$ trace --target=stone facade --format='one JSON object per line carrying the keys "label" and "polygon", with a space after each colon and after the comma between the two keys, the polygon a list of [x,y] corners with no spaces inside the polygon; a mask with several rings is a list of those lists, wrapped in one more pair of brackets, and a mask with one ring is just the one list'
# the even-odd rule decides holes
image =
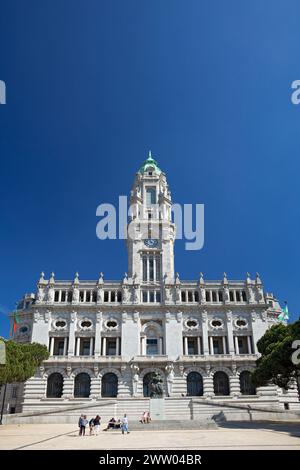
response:
{"label": "stone facade", "polygon": [[25,295],[17,309],[21,320],[13,337],[18,341],[38,342],[49,346],[50,357],[24,386],[10,385],[8,396],[14,386],[14,399],[8,403],[5,410],[15,412],[51,409],[76,403],[87,403],[112,397],[138,399],[149,394],[148,381],[154,371],[158,371],[163,379],[165,396],[172,398],[196,396],[201,400],[217,400],[291,408],[300,408],[297,389],[284,393],[276,387],[270,386],[254,390],[249,379],[249,372],[254,368],[258,353],[256,343],[269,327],[276,322],[281,309],[273,295],[265,292],[259,274],[253,280],[248,273],[243,281],[229,280],[225,272],[220,281],[209,281],[200,273],[199,278],[192,281],[181,280],[179,274],[174,272],[174,247],[176,228],[171,219],[171,196],[165,175],[150,155],[136,175],[131,194],[131,211],[128,226],[128,271],[121,281],[108,281],[101,272],[98,279],[93,281],[81,280],[77,272],[72,281],[57,280],[53,272],[48,280],[41,274],[35,294]]}

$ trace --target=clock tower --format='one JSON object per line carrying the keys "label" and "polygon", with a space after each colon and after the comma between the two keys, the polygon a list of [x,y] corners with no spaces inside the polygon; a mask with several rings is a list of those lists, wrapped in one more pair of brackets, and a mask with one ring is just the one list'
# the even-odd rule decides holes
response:
{"label": "clock tower", "polygon": [[171,194],[167,183],[165,174],[162,172],[150,151],[148,157],[136,174],[130,197],[130,220],[128,224],[127,231],[128,265],[128,274],[137,284],[160,285],[162,281],[169,283],[174,283],[174,251],[175,227],[171,217]]}

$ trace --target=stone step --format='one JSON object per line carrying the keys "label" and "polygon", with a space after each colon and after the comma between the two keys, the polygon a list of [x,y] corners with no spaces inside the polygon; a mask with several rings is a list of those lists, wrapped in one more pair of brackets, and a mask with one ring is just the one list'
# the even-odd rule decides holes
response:
{"label": "stone step", "polygon": [[[202,429],[217,429],[217,425],[214,421],[208,420],[160,420],[158,421],[152,421],[147,424],[143,424],[138,422],[132,421],[129,422],[129,431],[148,431],[171,430],[179,430]],[[110,430],[107,432],[120,432],[120,430]]]}

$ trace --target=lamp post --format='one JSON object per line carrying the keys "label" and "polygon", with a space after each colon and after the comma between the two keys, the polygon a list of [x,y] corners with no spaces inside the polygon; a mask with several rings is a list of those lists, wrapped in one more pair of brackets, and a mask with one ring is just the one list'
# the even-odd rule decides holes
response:
{"label": "lamp post", "polygon": [[7,385],[5,382],[4,389],[2,403],[1,410],[0,421],[0,425],[4,424],[2,422],[2,421],[4,409],[5,402],[5,398],[6,394]]}

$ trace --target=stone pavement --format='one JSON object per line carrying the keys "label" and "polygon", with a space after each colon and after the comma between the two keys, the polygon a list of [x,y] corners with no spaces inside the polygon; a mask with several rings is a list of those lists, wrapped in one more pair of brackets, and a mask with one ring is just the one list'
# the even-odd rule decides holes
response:
{"label": "stone pavement", "polygon": [[97,450],[106,449],[187,449],[193,450],[202,449],[287,449],[300,450],[300,424],[280,423],[227,423],[217,429],[197,430],[143,431],[133,431],[127,435],[123,435],[118,431],[105,432],[101,430],[98,436],[91,436],[79,437],[76,426],[69,424],[41,424],[7,425],[0,426],[0,449],[54,449],[80,449],[84,450],[91,449]]}

